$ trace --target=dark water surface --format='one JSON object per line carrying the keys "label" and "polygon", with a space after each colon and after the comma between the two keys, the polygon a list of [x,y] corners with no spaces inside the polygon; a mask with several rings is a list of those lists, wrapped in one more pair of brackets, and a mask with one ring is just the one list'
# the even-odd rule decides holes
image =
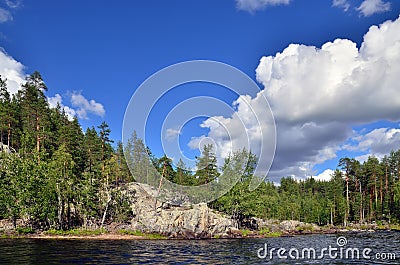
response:
{"label": "dark water surface", "polygon": [[[67,240],[45,239],[0,239],[0,264],[233,264],[381,264],[400,264],[400,232],[383,232],[371,233],[363,232],[361,233],[334,235],[310,235],[263,239],[195,240]],[[350,252],[346,258],[345,252],[349,249],[359,250],[359,259]],[[285,248],[287,252],[280,252],[287,259],[279,258],[277,253],[279,248]],[[306,252],[312,247],[316,252],[316,258]],[[262,257],[266,246],[268,255],[264,258],[258,258],[257,251]],[[331,257],[327,251],[321,255],[322,249],[331,247]],[[342,237],[340,242],[336,241],[340,236],[344,236],[347,242]],[[366,259],[362,254],[365,249],[366,253]],[[306,249],[303,258],[301,252]],[[299,260],[296,254],[299,250]],[[288,256],[289,250],[292,256]]]}

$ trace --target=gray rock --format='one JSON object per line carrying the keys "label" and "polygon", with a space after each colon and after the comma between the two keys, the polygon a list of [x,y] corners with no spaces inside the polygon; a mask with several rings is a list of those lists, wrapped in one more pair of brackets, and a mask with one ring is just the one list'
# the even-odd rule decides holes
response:
{"label": "gray rock", "polygon": [[[131,199],[131,205],[134,216],[131,222],[131,226],[133,230],[139,230],[144,232],[157,233],[173,237],[192,238],[210,238],[214,236],[226,235],[234,225],[233,220],[218,213],[209,208],[206,203],[194,204],[190,204],[187,200],[183,200],[183,203],[179,205],[172,203],[166,207],[166,202],[161,202],[155,199],[157,192],[154,188],[148,185],[139,183],[130,183],[129,190],[135,190],[129,194],[134,194]],[[179,194],[175,194],[170,198],[180,198]]]}

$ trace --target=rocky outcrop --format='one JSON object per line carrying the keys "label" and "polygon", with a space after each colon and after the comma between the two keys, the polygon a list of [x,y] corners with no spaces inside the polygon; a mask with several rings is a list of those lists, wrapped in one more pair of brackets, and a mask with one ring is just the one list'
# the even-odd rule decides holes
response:
{"label": "rocky outcrop", "polygon": [[[175,238],[200,238],[223,237],[242,237],[242,231],[238,229],[236,221],[209,208],[206,203],[195,204],[191,204],[188,199],[180,194],[169,192],[163,192],[166,196],[163,202],[155,199],[157,195],[157,190],[152,186],[135,182],[129,184],[129,188],[130,194],[135,194],[131,198],[131,206],[134,217],[131,221],[130,229],[137,230],[148,233],[158,233]],[[283,234],[293,234],[318,232],[321,228],[316,225],[290,220],[281,222],[277,220],[265,220],[257,218],[248,218],[240,226],[241,229],[260,230],[266,229],[271,232],[279,232]]]}
{"label": "rocky outcrop", "polygon": [[194,204],[193,205],[178,194],[170,194],[170,199],[165,202],[161,202],[155,199],[157,192],[154,188],[148,185],[139,183],[131,183],[128,190],[134,190],[134,196],[131,200],[132,209],[134,216],[131,222],[131,229],[151,233],[158,233],[176,238],[209,238],[217,236],[220,237],[227,237],[231,236],[232,231],[235,231],[233,220],[218,213],[209,208],[206,203]]}

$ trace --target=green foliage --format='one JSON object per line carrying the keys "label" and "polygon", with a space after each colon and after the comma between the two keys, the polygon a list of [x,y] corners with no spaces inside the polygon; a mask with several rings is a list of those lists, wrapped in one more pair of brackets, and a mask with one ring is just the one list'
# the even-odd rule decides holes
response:
{"label": "green foliage", "polygon": [[217,160],[214,151],[214,147],[210,144],[203,146],[203,149],[200,157],[197,157],[196,168],[197,166],[196,176],[198,184],[205,184],[210,182],[217,178],[219,174],[217,166]]}
{"label": "green foliage", "polygon": [[251,231],[247,229],[242,229],[244,230],[240,230],[243,236],[246,237],[250,235],[251,233]]}
{"label": "green foliage", "polygon": [[108,232],[104,228],[96,229],[79,229],[81,228],[78,229],[64,230],[50,229],[45,232],[46,235],[65,236],[94,236],[104,234]]}
{"label": "green foliage", "polygon": [[19,227],[15,229],[16,232],[21,235],[32,234],[35,232],[32,228],[28,227]]}
{"label": "green foliage", "polygon": [[138,230],[131,230],[121,229],[117,231],[117,233],[125,235],[139,236],[143,236],[146,234]]}
{"label": "green foliage", "polygon": [[157,186],[163,185],[157,177],[161,174],[168,180],[183,185],[200,185],[214,181],[225,181],[224,185],[237,184],[223,196],[208,205],[213,208],[235,218],[241,227],[252,217],[281,220],[291,219],[322,225],[338,225],[352,223],[378,222],[394,224],[400,219],[400,150],[393,151],[382,159],[370,157],[363,164],[353,158],[342,158],[330,181],[324,182],[310,178],[299,181],[291,177],[283,177],[278,187],[272,182],[262,182],[258,188],[250,192],[248,188],[257,163],[257,157],[248,150],[237,150],[227,158],[221,170],[218,169],[216,156],[212,145],[205,145],[200,156],[196,158],[197,173],[193,174],[181,160],[175,167],[169,157],[156,158],[136,133],[124,144],[118,143],[115,151],[112,146],[111,131],[106,121],[83,132],[77,118],[70,119],[61,106],[50,108],[45,94],[48,88],[39,72],[35,72],[27,77],[19,92],[15,96],[8,93],[6,80],[0,77],[0,143],[2,148],[0,154],[0,219],[10,219],[16,228],[18,219],[23,219],[31,229],[41,230],[56,229],[60,231],[72,231],[78,227],[100,226],[113,222],[128,223],[133,217],[129,200],[130,195],[124,185],[136,179]]}
{"label": "green foliage", "polygon": [[265,228],[260,230],[259,229],[258,234],[264,237],[272,238],[276,237],[280,237],[282,234],[282,232],[278,231],[273,232],[268,229],[269,228]]}

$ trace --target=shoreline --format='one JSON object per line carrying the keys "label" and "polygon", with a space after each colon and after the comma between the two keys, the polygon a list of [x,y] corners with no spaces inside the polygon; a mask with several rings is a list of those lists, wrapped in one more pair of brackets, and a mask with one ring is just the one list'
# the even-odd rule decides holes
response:
{"label": "shoreline", "polygon": [[[262,238],[291,237],[306,235],[338,234],[343,233],[352,233],[369,232],[374,233],[384,231],[389,231],[400,232],[399,229],[384,228],[370,229],[354,229],[352,226],[347,228],[323,229],[316,231],[300,231],[282,232],[278,234],[268,235],[263,235],[256,232],[260,231],[251,231],[250,234],[242,235],[244,234],[225,237],[195,238],[182,238],[170,237],[154,234],[147,234],[139,235],[118,233],[114,231],[105,232],[100,234],[82,234],[70,235],[66,234],[62,235],[50,234],[46,234],[46,232],[31,233],[25,234],[19,234],[15,231],[7,231],[9,232],[2,231],[0,234],[0,239],[33,239],[56,240],[197,240],[240,239]],[[151,236],[156,235],[158,236]]]}

